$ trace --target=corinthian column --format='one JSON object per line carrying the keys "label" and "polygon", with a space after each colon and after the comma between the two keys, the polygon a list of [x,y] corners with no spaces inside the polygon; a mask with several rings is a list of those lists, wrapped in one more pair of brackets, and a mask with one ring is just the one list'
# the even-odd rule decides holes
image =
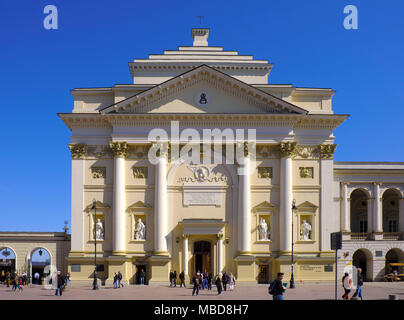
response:
{"label": "corinthian column", "polygon": [[187,277],[188,275],[188,240],[189,236],[186,234],[184,234],[183,237],[183,268],[184,276]]}
{"label": "corinthian column", "polygon": [[239,253],[242,254],[250,253],[251,249],[251,206],[250,183],[250,160],[248,148],[248,144],[244,142],[244,155],[240,162],[239,175],[239,197],[238,220],[238,228],[240,237],[239,246]]}
{"label": "corinthian column", "polygon": [[155,178],[155,207],[154,222],[155,228],[154,232],[155,242],[155,254],[163,254],[167,253],[167,242],[166,238],[167,234],[168,215],[167,208],[167,164],[168,150],[162,146],[161,146],[158,154],[156,159]]}
{"label": "corinthian column", "polygon": [[127,154],[127,149],[128,147],[126,142],[110,142],[110,147],[114,156],[114,171],[113,194],[113,239],[112,255],[120,255],[125,254],[126,248],[126,232],[125,207],[126,203],[125,190],[125,158]]}
{"label": "corinthian column", "polygon": [[221,233],[220,232],[217,236],[217,272],[220,273],[222,272],[223,268],[223,234]]}
{"label": "corinthian column", "polygon": [[80,144],[70,143],[69,147],[72,157],[72,173],[71,196],[71,231],[72,235],[71,240],[71,252],[79,252],[83,251],[83,247],[84,241],[83,237],[84,233],[83,224],[84,195],[84,159],[87,147],[86,144]]}
{"label": "corinthian column", "polygon": [[350,232],[350,200],[348,197],[348,183],[344,182],[342,182],[342,224],[341,228],[343,232]]}
{"label": "corinthian column", "polygon": [[280,251],[291,251],[292,245],[292,203],[293,199],[292,184],[292,158],[291,158],[295,151],[296,143],[294,142],[289,142],[285,143],[281,143],[279,148],[281,161],[280,188]]}

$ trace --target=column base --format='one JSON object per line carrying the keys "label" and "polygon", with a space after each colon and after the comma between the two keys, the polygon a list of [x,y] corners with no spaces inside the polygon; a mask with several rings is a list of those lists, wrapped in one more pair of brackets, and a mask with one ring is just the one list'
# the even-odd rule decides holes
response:
{"label": "column base", "polygon": [[165,255],[161,254],[155,255],[157,254],[154,254],[147,259],[149,262],[150,275],[149,283],[169,283],[169,279],[170,265],[171,259],[168,254]]}
{"label": "column base", "polygon": [[237,272],[236,277],[236,281],[241,282],[255,282],[257,281],[255,277],[255,256],[251,255],[242,255],[240,254],[234,259],[236,263],[236,268]]}
{"label": "column base", "polygon": [[383,240],[383,232],[373,232],[372,235],[373,240]]}

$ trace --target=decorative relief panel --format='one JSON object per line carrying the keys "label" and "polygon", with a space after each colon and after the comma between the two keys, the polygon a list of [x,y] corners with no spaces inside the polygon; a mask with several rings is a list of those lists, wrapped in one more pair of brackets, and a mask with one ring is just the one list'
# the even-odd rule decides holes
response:
{"label": "decorative relief panel", "polygon": [[212,183],[223,182],[227,183],[228,179],[223,173],[219,172],[213,172],[216,165],[212,166],[204,165],[190,165],[186,167],[193,172],[193,176],[189,177],[190,176],[184,177],[179,177],[177,181],[179,183]]}
{"label": "decorative relief panel", "polygon": [[258,178],[263,179],[268,179],[272,178],[272,167],[259,167],[257,168],[258,172]]}
{"label": "decorative relief panel", "polygon": [[106,178],[106,168],[104,167],[91,167],[91,175],[93,179],[102,179]]}
{"label": "decorative relief panel", "polygon": [[300,178],[313,178],[314,176],[314,171],[313,167],[299,167],[299,174]]}
{"label": "decorative relief panel", "polygon": [[133,175],[135,179],[146,179],[148,176],[148,167],[134,167],[132,168],[133,172]]}

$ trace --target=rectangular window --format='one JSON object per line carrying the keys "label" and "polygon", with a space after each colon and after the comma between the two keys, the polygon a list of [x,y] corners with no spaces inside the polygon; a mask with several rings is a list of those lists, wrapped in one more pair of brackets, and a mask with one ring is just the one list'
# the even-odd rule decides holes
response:
{"label": "rectangular window", "polygon": [[388,223],[388,232],[396,232],[398,231],[397,220],[389,220]]}
{"label": "rectangular window", "polygon": [[333,272],[333,265],[325,265],[324,268],[324,272]]}
{"label": "rectangular window", "polygon": [[72,264],[71,267],[71,271],[74,272],[81,272],[81,264]]}
{"label": "rectangular window", "polygon": [[367,220],[361,220],[359,223],[359,231],[362,233],[366,233],[367,231]]}
{"label": "rectangular window", "polygon": [[104,272],[104,265],[97,265],[97,269],[96,267],[97,271],[98,272]]}

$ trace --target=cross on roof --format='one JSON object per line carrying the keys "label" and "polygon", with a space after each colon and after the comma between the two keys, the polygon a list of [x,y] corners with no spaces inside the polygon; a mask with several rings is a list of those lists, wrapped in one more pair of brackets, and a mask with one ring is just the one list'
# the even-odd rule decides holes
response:
{"label": "cross on roof", "polygon": [[200,26],[201,24],[202,26],[202,18],[205,16],[200,15],[196,17],[200,18],[199,19]]}

